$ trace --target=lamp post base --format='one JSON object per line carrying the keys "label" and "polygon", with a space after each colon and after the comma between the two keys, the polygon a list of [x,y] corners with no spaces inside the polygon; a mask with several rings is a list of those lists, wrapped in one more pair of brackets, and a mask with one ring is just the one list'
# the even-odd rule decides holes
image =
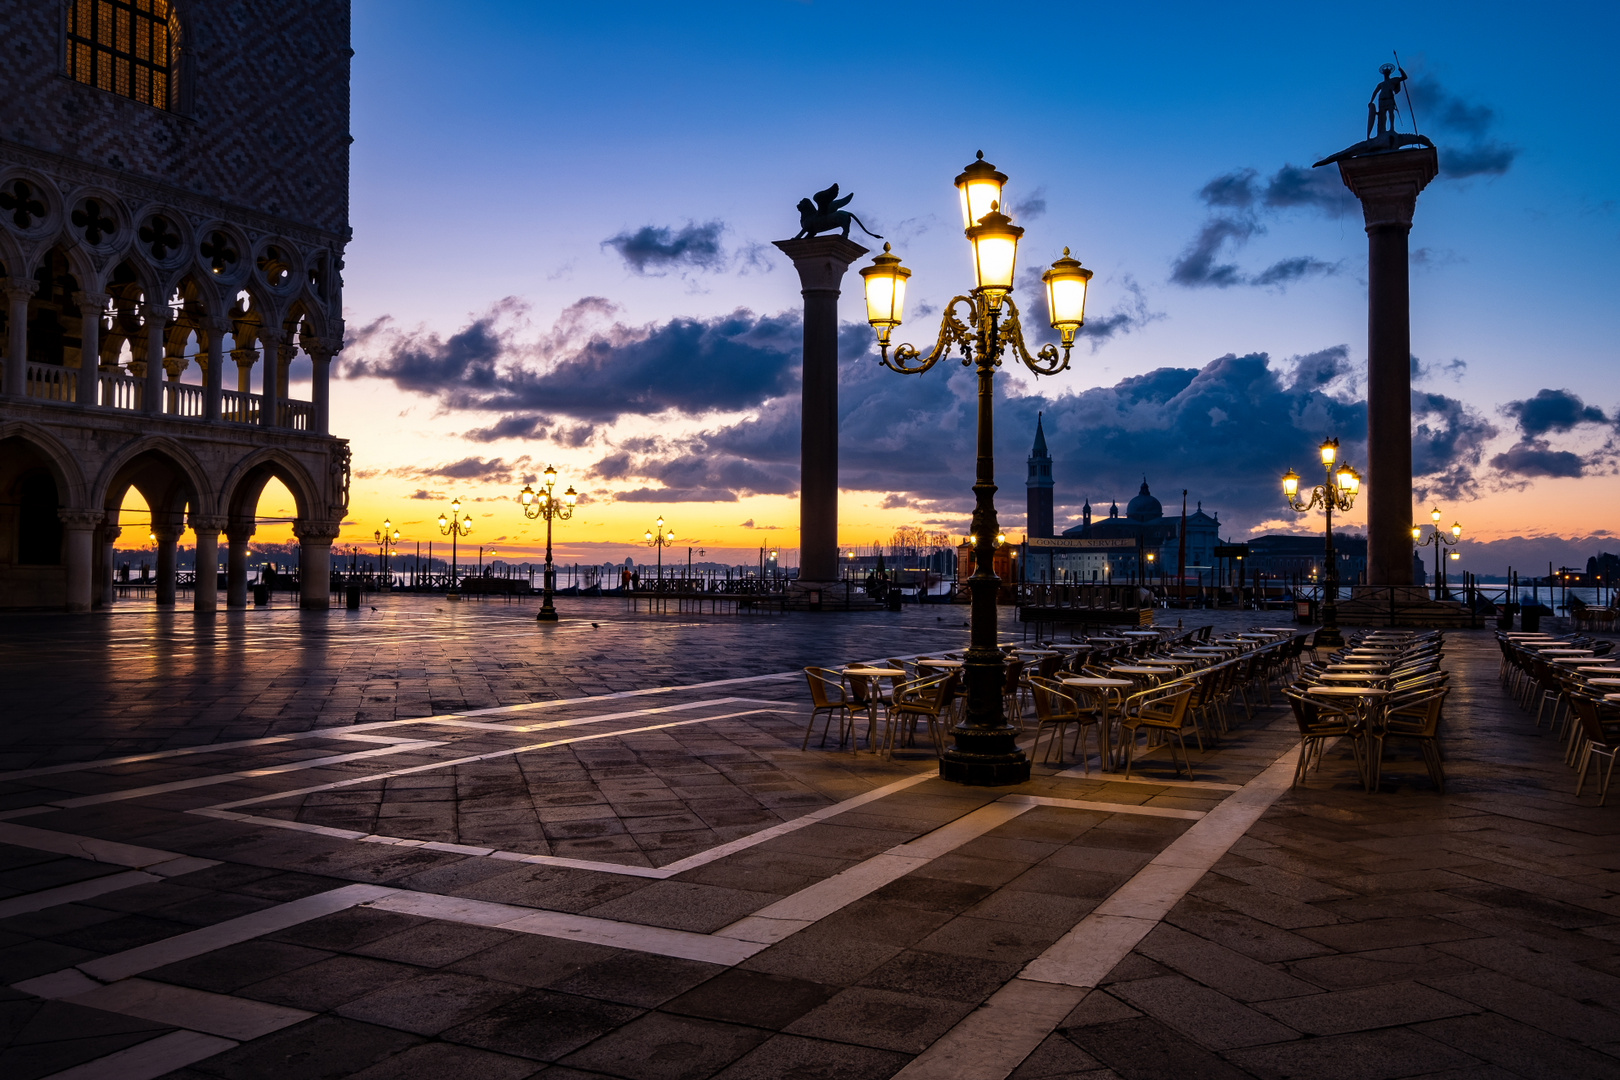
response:
{"label": "lamp post base", "polygon": [[462,598],[460,592],[456,590],[450,590],[447,594],[447,600],[452,601],[458,601]]}
{"label": "lamp post base", "polygon": [[1337,626],[1324,626],[1317,630],[1314,637],[1314,644],[1318,646],[1339,647],[1345,645],[1345,639]]}
{"label": "lamp post base", "polygon": [[537,614],[537,621],[546,622],[556,622],[560,620],[557,611],[553,608],[547,608],[543,607]]}
{"label": "lamp post base", "polygon": [[1031,764],[1024,751],[1016,746],[1016,731],[1009,726],[1001,730],[975,731],[958,728],[952,731],[956,745],[944,751],[940,759],[939,774],[943,780],[974,786],[1006,786],[1027,782],[1031,775]]}

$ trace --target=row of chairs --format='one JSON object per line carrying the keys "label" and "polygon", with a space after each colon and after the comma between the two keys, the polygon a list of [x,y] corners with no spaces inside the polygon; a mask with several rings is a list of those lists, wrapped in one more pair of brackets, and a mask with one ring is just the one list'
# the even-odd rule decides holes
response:
{"label": "row of chairs", "polygon": [[[1293,784],[1298,785],[1314,765],[1319,771],[1324,750],[1335,740],[1348,740],[1365,790],[1379,790],[1387,742],[1412,742],[1418,746],[1430,778],[1439,792],[1446,790],[1441,739],[1445,704],[1450,688],[1450,674],[1441,667],[1444,656],[1442,632],[1413,633],[1374,631],[1353,636],[1345,647],[1302,666],[1297,680],[1285,690],[1303,741]],[[1344,686],[1335,676],[1348,676],[1353,687],[1373,689],[1377,696],[1328,698],[1311,692],[1313,687]]]}
{"label": "row of chairs", "polygon": [[1595,679],[1620,677],[1620,664],[1582,663],[1579,656],[1570,663],[1561,663],[1544,653],[1550,645],[1590,653],[1589,661],[1605,660],[1614,650],[1614,641],[1580,636],[1558,639],[1529,639],[1504,633],[1497,635],[1502,658],[1498,674],[1503,687],[1527,713],[1534,704],[1534,725],[1539,728],[1545,712],[1550,730],[1564,742],[1565,763],[1576,770],[1575,794],[1578,798],[1595,763],[1599,806],[1604,805],[1620,749],[1620,694],[1605,693],[1605,687],[1594,683]]}

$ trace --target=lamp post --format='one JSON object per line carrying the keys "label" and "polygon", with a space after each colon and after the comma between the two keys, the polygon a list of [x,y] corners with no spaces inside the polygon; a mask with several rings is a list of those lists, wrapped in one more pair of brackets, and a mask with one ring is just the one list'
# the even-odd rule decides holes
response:
{"label": "lamp post", "polygon": [[452,538],[452,561],[450,575],[450,585],[446,599],[460,600],[459,581],[457,563],[457,541],[460,536],[471,534],[473,524],[469,515],[463,519],[461,515],[461,505],[458,498],[451,502],[449,519],[443,513],[437,521],[441,534],[448,535]]}
{"label": "lamp post", "polygon": [[569,520],[572,515],[579,496],[570,484],[559,500],[554,491],[558,473],[549,463],[544,473],[544,485],[538,493],[526,484],[519,495],[523,512],[528,519],[544,518],[546,525],[546,549],[543,579],[543,604],[537,615],[537,621],[557,621],[558,617],[553,601],[555,587],[552,540],[553,519]]}
{"label": "lamp post", "polygon": [[648,546],[654,546],[657,550],[657,565],[656,578],[661,582],[661,554],[663,546],[670,546],[676,537],[672,529],[666,531],[666,524],[663,518],[659,517],[656,522],[654,529],[645,532],[644,539]]}
{"label": "lamp post", "polygon": [[[1463,530],[1461,524],[1455,521],[1448,532],[1442,530],[1439,524],[1442,514],[1437,506],[1430,512],[1432,533],[1424,538],[1421,525],[1412,525],[1411,530],[1412,539],[1416,547],[1433,546],[1435,550],[1434,558],[1435,566],[1435,599],[1441,599],[1444,586],[1444,578],[1442,558],[1443,549],[1458,544]],[[1457,553],[1452,553],[1453,559],[1458,557]]]}
{"label": "lamp post", "polygon": [[1324,483],[1313,488],[1307,500],[1300,498],[1300,476],[1291,469],[1281,478],[1286,502],[1295,512],[1306,513],[1321,504],[1325,514],[1325,565],[1323,603],[1321,615],[1323,625],[1316,633],[1316,644],[1338,646],[1345,642],[1337,626],[1336,600],[1339,585],[1338,570],[1332,527],[1333,510],[1348,511],[1352,507],[1361,485],[1361,475],[1347,463],[1337,463],[1339,445],[1337,437],[1324,440],[1319,449],[1326,479]]}
{"label": "lamp post", "polygon": [[890,333],[902,322],[905,291],[911,273],[888,248],[860,273],[865,280],[869,324],[876,330],[882,365],[902,374],[922,374],[954,350],[961,354],[963,366],[976,367],[978,378],[976,501],[972,519],[976,568],[970,582],[970,643],[963,666],[967,714],[952,731],[954,746],[941,754],[940,777],[967,784],[998,785],[1027,781],[1031,767],[1003,713],[1003,661],[997,643],[997,580],[993,568],[994,545],[999,529],[994,501],[993,424],[993,374],[1009,353],[1037,375],[1057,374],[1067,367],[1074,338],[1084,321],[1085,298],[1092,273],[1065,252],[1043,275],[1053,328],[1061,333],[1062,353],[1050,343],[1031,356],[1022,335],[1019,309],[1012,299],[1018,242],[1024,233],[1002,210],[1005,175],[983,159],[982,151],[955,180],[973,261],[976,286],[966,295],[955,295],[945,307],[936,344],[926,356],[909,344],[899,345],[890,357]]}
{"label": "lamp post", "polygon": [[385,590],[391,588],[391,576],[389,572],[389,555],[400,539],[401,533],[392,526],[391,521],[385,519],[381,529],[374,531],[374,539],[379,547],[379,559],[382,570],[382,577],[381,588]]}

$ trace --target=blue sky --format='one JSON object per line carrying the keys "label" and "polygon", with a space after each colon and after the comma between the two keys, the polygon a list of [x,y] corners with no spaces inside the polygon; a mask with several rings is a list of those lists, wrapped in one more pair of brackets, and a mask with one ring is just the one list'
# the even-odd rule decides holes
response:
{"label": "blue sky", "polygon": [[[796,231],[795,201],[836,180],[915,272],[908,341],[931,335],[921,309],[966,288],[969,269],[950,180],[978,149],[1012,177],[1006,193],[1027,229],[1020,264],[1048,263],[1066,245],[1097,273],[1089,315],[1118,329],[1059,379],[1010,381],[1015,416],[1048,407],[1061,499],[1128,497],[1144,470],[1158,489],[1204,489],[1239,533],[1271,524],[1272,473],[1306,461],[1317,436],[1309,419],[1271,432],[1257,453],[1232,454],[1236,432],[1164,419],[1189,402],[1118,406],[1120,381],[1263,352],[1283,397],[1248,386],[1258,409],[1321,407],[1350,426],[1365,356],[1364,237],[1356,207],[1331,205],[1335,179],[1292,204],[1275,198],[1280,169],[1309,163],[1363,137],[1366,99],[1393,47],[1413,75],[1418,126],[1474,175],[1442,177],[1422,197],[1413,234],[1413,351],[1430,371],[1421,385],[1447,404],[1431,492],[1492,537],[1539,530],[1581,536],[1613,528],[1614,358],[1619,335],[1620,103],[1611,49],[1620,21],[1613,6],[1449,4],[1353,9],[1324,5],[966,5],[947,3],[560,4],[359,0],[354,9],[352,244],[346,270],[350,355],[374,375],[341,383],[354,414],[360,497],[382,507],[409,493],[495,498],[537,462],[552,460],[594,494],[579,542],[610,545],[723,441],[736,469],[685,483],[667,515],[702,522],[700,542],[738,548],[744,519],[797,529],[778,454],[737,448],[787,409],[782,383],[705,407],[688,392],[661,410],[588,417],[547,413],[544,398],[469,400],[447,394],[461,377],[451,337],[508,297],[515,298],[487,327],[493,367],[556,379],[595,337],[602,369],[586,387],[611,399],[620,350],[659,340],[674,320],[792,316],[798,282],[769,242]],[[915,518],[946,528],[966,503],[966,461],[881,489],[881,470],[860,455],[893,432],[849,418],[843,521],[863,543]],[[948,461],[954,450],[923,410],[949,410],[946,380],[924,390],[853,371],[845,394],[894,395],[917,415],[881,461],[919,444]],[[1214,251],[1226,285],[1191,282],[1186,256],[1213,222],[1236,222],[1239,235]],[[1572,422],[1526,423],[1503,408],[1549,389],[1581,398]],[[1003,513],[1019,514],[1027,431],[1003,430]],[[637,266],[608,240],[650,228],[676,255]],[[391,359],[412,350],[438,357],[439,384],[400,377]],[[1312,398],[1291,359],[1343,348]],[[1158,445],[1129,440],[1136,462],[1097,449],[1144,424],[1159,426]],[[460,439],[505,417],[531,433],[520,440]],[[1248,204],[1224,203],[1206,187],[1222,176],[1247,185]],[[852,272],[842,317],[862,317]],[[752,362],[721,349],[715,364]],[[679,382],[684,353],[667,360]]]}

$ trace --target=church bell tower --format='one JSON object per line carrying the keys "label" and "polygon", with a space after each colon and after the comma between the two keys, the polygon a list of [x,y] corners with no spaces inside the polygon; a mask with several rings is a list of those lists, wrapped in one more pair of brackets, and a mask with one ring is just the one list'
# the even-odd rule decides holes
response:
{"label": "church bell tower", "polygon": [[1026,530],[1029,538],[1051,538],[1054,534],[1054,483],[1052,471],[1052,459],[1047,448],[1041,416],[1038,413],[1037,428],[1031,453],[1028,459]]}

